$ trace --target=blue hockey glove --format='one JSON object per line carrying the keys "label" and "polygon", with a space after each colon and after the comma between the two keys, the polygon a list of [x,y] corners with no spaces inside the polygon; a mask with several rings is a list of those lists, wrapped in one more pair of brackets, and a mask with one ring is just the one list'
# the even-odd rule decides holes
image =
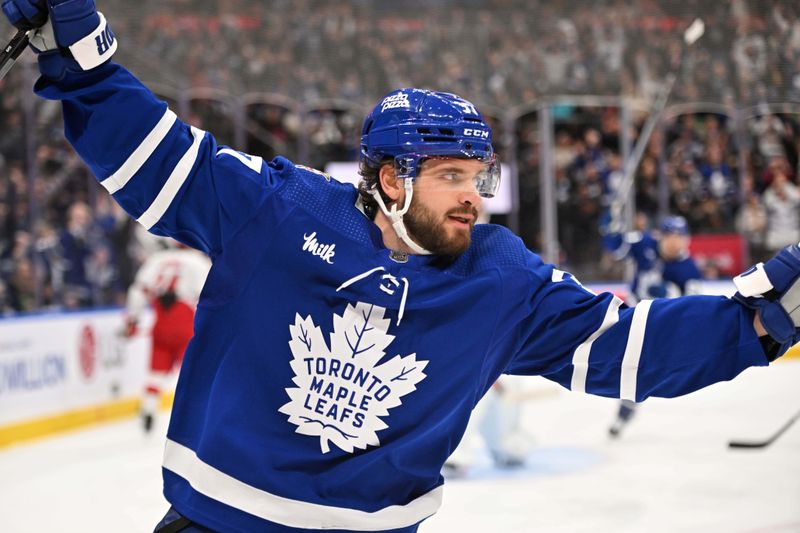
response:
{"label": "blue hockey glove", "polygon": [[48,12],[46,0],[3,0],[2,5],[2,11],[8,19],[10,23],[19,29],[27,31],[38,28],[44,25],[47,20]]}
{"label": "blue hockey glove", "polygon": [[800,340],[800,247],[795,244],[784,249],[766,263],[760,263],[733,279],[738,291],[733,298],[743,305],[759,312],[761,322],[773,342],[771,346],[765,346],[770,361],[779,357]]}
{"label": "blue hockey glove", "polygon": [[[10,21],[18,27],[29,27],[37,29],[30,35],[31,47],[39,56],[39,66],[43,76],[56,80],[62,78],[67,71],[89,70],[102,64],[111,58],[117,47],[116,38],[109,28],[103,15],[97,11],[93,0],[4,0],[2,7],[4,13]],[[49,19],[45,25],[42,19],[42,5],[46,7]]]}

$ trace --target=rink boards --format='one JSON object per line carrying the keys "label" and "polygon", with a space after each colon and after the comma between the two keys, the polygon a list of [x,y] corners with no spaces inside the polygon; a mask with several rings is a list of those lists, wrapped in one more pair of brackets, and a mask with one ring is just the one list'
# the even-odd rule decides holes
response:
{"label": "rink boards", "polygon": [[[137,411],[148,364],[149,339],[142,333],[129,340],[120,335],[125,317],[121,308],[83,312],[37,314],[0,320],[0,447],[65,430],[131,415]],[[152,322],[152,313],[143,316],[142,331],[148,331]]]}

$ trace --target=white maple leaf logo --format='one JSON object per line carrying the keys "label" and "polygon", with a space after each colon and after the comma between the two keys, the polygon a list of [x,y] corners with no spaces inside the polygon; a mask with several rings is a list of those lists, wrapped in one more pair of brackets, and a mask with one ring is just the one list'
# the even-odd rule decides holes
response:
{"label": "white maple leaf logo", "polygon": [[293,356],[291,367],[295,374],[293,381],[297,386],[285,389],[291,400],[280,408],[279,412],[289,415],[289,421],[297,426],[296,433],[320,437],[321,452],[329,453],[331,442],[346,452],[381,445],[377,432],[389,426],[379,417],[387,416],[391,408],[401,405],[401,398],[416,389],[416,385],[427,376],[422,372],[428,362],[417,360],[415,354],[404,356],[397,355],[378,366],[394,336],[388,334],[390,320],[384,318],[385,309],[375,305],[359,302],[354,306],[349,304],[341,316],[334,314],[334,330],[330,335],[330,347],[326,342],[320,329],[309,316],[303,318],[297,313],[294,325],[290,325],[291,339],[289,343]]}

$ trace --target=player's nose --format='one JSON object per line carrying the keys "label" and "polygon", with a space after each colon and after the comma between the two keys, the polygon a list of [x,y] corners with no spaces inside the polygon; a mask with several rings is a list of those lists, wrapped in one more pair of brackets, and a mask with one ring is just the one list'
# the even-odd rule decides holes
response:
{"label": "player's nose", "polygon": [[475,207],[480,207],[482,199],[474,187],[468,190],[461,191],[458,198],[461,205],[469,205]]}

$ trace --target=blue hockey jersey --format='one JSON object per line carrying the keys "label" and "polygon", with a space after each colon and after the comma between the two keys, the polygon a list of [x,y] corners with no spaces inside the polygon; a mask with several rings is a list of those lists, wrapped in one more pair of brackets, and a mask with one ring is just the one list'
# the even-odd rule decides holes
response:
{"label": "blue hockey jersey", "polygon": [[649,299],[666,297],[670,298],[688,294],[696,294],[699,289],[697,282],[703,279],[702,273],[693,259],[689,255],[673,260],[666,261],[659,255],[658,241],[648,232],[631,232],[626,234],[614,233],[604,236],[603,244],[618,260],[629,258],[634,262],[635,270],[631,283],[631,293],[633,302]]}
{"label": "blue hockey jersey", "polygon": [[209,254],[214,261],[196,312],[195,335],[186,352],[176,392],[163,464],[164,494],[180,513],[214,530],[227,532],[356,531],[412,531],[439,508],[442,492],[441,466],[457,445],[474,405],[501,373],[544,376],[572,390],[639,401],[651,396],[677,396],[734,376],[747,367],[767,364],[748,310],[728,298],[700,296],[643,302],[631,309],[611,294],[593,294],[568,274],[544,263],[507,229],[491,225],[476,225],[469,250],[455,260],[426,256],[397,257],[385,248],[379,228],[359,209],[356,189],[280,157],[270,162],[217,145],[212,135],[184,123],[123,68],[111,62],[91,71],[36,84],[39,96],[63,101],[66,136],[100,182],[128,212],[153,233],[170,236]]}

